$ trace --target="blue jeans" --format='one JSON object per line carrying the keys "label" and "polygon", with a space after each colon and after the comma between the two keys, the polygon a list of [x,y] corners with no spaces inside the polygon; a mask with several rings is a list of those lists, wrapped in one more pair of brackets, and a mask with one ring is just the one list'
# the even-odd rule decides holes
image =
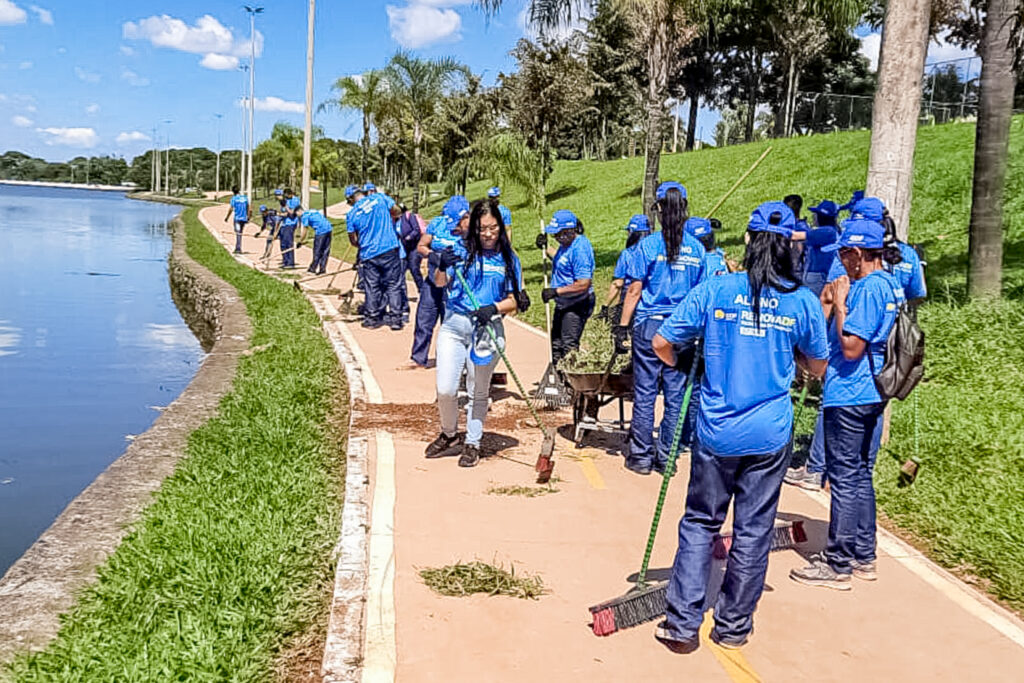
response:
{"label": "blue jeans", "polygon": [[424,280],[420,267],[423,257],[416,249],[415,245],[407,252],[405,267],[411,275],[416,290],[418,291],[422,288]]}
{"label": "blue jeans", "polygon": [[429,351],[435,325],[444,314],[445,288],[439,287],[429,280],[424,280],[420,288],[415,321],[414,337],[411,352],[411,359],[419,365],[427,365]]}
{"label": "blue jeans", "polygon": [[873,470],[878,449],[880,429],[886,402],[859,406],[828,407],[824,409],[824,430],[827,474],[831,487],[831,508],[826,557],[834,572],[845,574],[851,573],[851,560],[863,563],[872,562],[876,560],[876,504],[873,483]]}
{"label": "blue jeans", "polygon": [[362,261],[362,277],[365,287],[365,295],[364,320],[370,322],[382,321],[389,325],[402,325],[402,305],[401,288],[404,287],[403,265],[397,248]]}
{"label": "blue jeans", "polygon": [[[634,383],[633,396],[633,408],[629,436],[629,452],[626,457],[625,465],[633,470],[662,469],[666,464],[676,423],[682,406],[689,364],[682,370],[666,366],[656,355],[652,346],[652,340],[664,320],[650,318],[633,327],[632,351]],[[664,393],[664,413],[659,429],[659,441],[656,449],[653,440],[655,402],[660,391]],[[680,440],[680,449],[690,442],[689,419]],[[688,354],[692,362],[693,348],[682,352],[684,356]]]}
{"label": "blue jeans", "polygon": [[[824,410],[819,410],[815,424],[815,428],[806,465],[808,471],[812,473],[825,473],[826,468],[825,463]],[[873,447],[875,451],[879,450],[884,421],[877,421],[873,435]]]}
{"label": "blue jeans", "polygon": [[668,630],[674,639],[687,640],[696,636],[702,623],[711,566],[713,537],[723,526],[731,500],[734,506],[733,539],[725,575],[714,609],[716,634],[726,640],[740,641],[752,631],[754,612],[763,590],[779,495],[789,457],[789,446],[773,454],[726,457],[714,455],[697,440],[693,448],[685,513],[679,524],[679,544],[667,593],[666,616]]}
{"label": "blue jeans", "polygon": [[246,225],[246,221],[235,220],[234,223],[234,230],[236,238],[235,251],[237,253],[242,253],[242,242],[243,232]]}
{"label": "blue jeans", "polygon": [[310,272],[318,272],[322,274],[326,272],[332,239],[332,231],[320,234],[316,234],[314,238],[313,251],[313,259],[309,269]]}
{"label": "blue jeans", "polygon": [[290,268],[295,266],[294,255],[294,238],[295,226],[281,226],[279,233],[280,247],[282,254],[282,267]]}
{"label": "blue jeans", "polygon": [[[470,399],[467,409],[467,430],[466,443],[479,446],[482,438],[484,419],[487,413],[491,376],[500,356],[494,352],[491,362],[487,366],[476,365],[470,359],[469,354],[475,327],[474,320],[465,315],[446,311],[438,336],[436,376],[437,388],[437,400],[442,432],[450,437],[457,433],[458,409],[458,388],[463,369],[467,372],[466,386]],[[498,338],[500,346],[504,348],[504,330],[500,320],[495,320],[490,323]]]}

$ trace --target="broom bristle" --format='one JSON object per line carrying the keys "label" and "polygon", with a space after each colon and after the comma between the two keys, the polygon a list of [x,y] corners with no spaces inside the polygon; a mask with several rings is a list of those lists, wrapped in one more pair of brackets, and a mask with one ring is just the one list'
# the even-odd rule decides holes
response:
{"label": "broom bristle", "polygon": [[[802,521],[780,523],[773,529],[770,550],[773,552],[792,548],[798,544],[806,542],[807,538]],[[727,559],[733,540],[732,534],[722,534],[714,536],[713,547],[713,557],[720,560]]]}
{"label": "broom bristle", "polygon": [[654,620],[665,613],[667,581],[634,589],[622,596],[589,608],[594,620],[592,628],[595,635],[604,636]]}

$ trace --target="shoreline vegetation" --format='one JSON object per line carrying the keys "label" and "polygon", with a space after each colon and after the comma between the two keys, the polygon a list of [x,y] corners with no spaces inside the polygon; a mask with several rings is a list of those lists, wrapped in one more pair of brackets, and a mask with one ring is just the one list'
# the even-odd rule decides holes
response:
{"label": "shoreline vegetation", "polygon": [[98,570],[98,578],[64,617],[58,637],[42,652],[20,655],[5,673],[14,681],[39,681],[72,676],[78,681],[157,680],[188,672],[197,677],[248,680],[285,679],[319,664],[333,579],[332,551],[340,523],[348,399],[342,371],[309,303],[289,286],[237,263],[199,222],[196,207],[183,212],[188,255],[239,290],[252,324],[251,354],[241,356],[232,389],[221,401],[216,415],[190,435],[184,458],[118,548]]}

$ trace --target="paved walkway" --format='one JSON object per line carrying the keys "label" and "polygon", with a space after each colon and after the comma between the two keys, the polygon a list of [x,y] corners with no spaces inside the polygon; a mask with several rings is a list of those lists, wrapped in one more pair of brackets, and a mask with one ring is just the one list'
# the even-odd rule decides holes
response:
{"label": "paved walkway", "polygon": [[[795,550],[773,553],[751,643],[740,652],[724,651],[703,638],[701,649],[687,656],[674,656],[653,640],[653,623],[601,639],[590,633],[588,606],[623,593],[638,569],[660,481],[625,472],[619,458],[594,448],[576,449],[562,437],[556,447],[556,493],[530,499],[487,494],[496,485],[531,485],[540,436],[510,394],[495,394],[487,440],[499,452],[470,471],[458,468],[454,458],[425,460],[422,449],[436,434],[433,370],[404,370],[413,331],[367,330],[349,322],[346,335],[355,343],[379,406],[369,406],[359,427],[373,435],[369,468],[373,500],[363,681],[624,681],[639,680],[792,681],[898,680],[909,681],[1010,681],[1024,678],[1024,629],[1020,620],[986,600],[889,535],[880,536],[878,582],[856,582],[852,591],[843,593],[800,586],[786,576],[805,561]],[[535,601],[496,597],[447,598],[434,595],[419,579],[417,570],[476,559],[514,566],[517,573],[540,574],[550,593]],[[800,550],[806,554],[821,549],[827,527],[827,498],[785,487],[780,506],[780,517],[804,520],[811,539]],[[544,337],[514,321],[506,325],[511,360],[529,386],[541,374],[548,354]],[[688,467],[684,459],[672,485],[652,564],[663,576],[675,553],[677,521],[682,511]],[[221,206],[202,210],[201,216],[225,245],[234,243]],[[243,261],[263,253],[263,241],[245,237]],[[570,420],[564,412],[544,416],[560,426]],[[346,291],[352,280],[344,273],[333,286]],[[300,265],[310,262],[308,246],[297,253]],[[303,288],[325,287],[329,278],[310,282]]]}

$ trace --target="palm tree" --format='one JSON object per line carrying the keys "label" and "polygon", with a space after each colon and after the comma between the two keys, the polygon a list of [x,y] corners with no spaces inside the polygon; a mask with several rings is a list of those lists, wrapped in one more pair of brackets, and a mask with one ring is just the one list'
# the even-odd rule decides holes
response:
{"label": "palm tree", "polygon": [[442,58],[427,60],[415,57],[404,51],[399,51],[392,58],[385,70],[385,77],[390,95],[406,108],[411,117],[413,125],[413,212],[419,212],[421,174],[421,157],[425,124],[435,111],[457,76],[463,76],[467,78],[471,75],[468,69],[451,58]]}
{"label": "palm tree", "polygon": [[382,101],[386,94],[385,90],[384,73],[380,70],[370,70],[363,74],[338,78],[331,88],[340,93],[337,99],[324,102],[318,107],[320,111],[334,107],[345,110],[357,110],[361,112],[363,133],[362,142],[361,178],[367,181],[370,147],[370,132],[382,105]]}

